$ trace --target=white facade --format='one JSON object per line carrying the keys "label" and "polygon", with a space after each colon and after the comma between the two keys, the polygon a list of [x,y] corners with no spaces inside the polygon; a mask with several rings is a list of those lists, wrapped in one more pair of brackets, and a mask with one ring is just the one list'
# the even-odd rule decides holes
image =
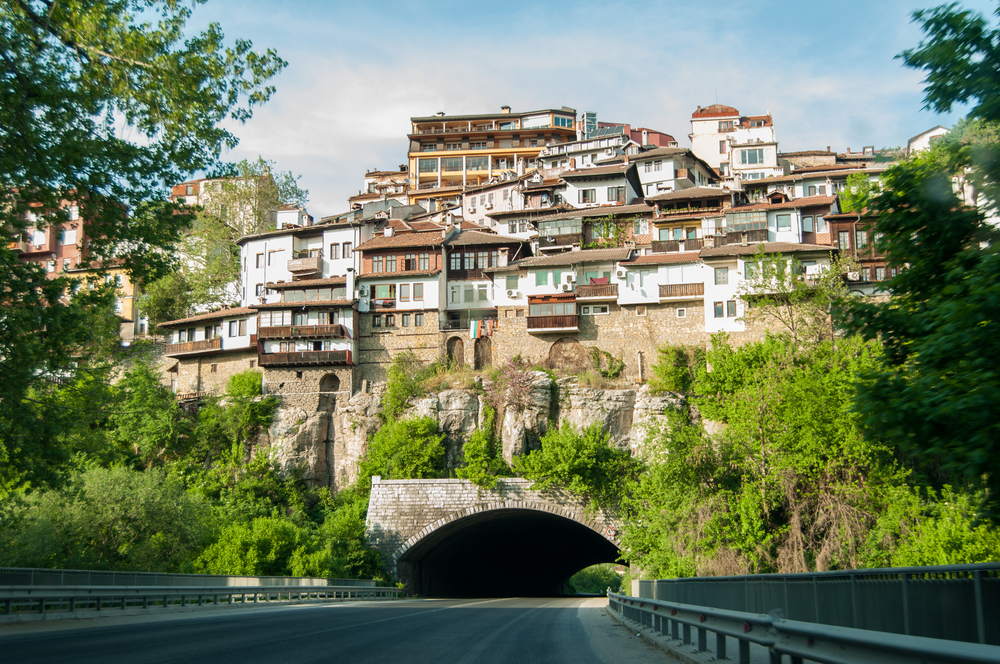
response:
{"label": "white facade", "polygon": [[373,312],[392,313],[392,311],[422,311],[442,309],[442,290],[444,286],[443,272],[434,275],[408,276],[386,276],[375,273],[362,275],[358,279],[359,289],[358,312]]}
{"label": "white facade", "polygon": [[725,259],[713,260],[705,265],[704,271],[705,279],[705,293],[704,297],[705,313],[705,329],[707,333],[712,334],[722,331],[729,332],[740,332],[745,330],[745,323],[743,319],[745,305],[739,298],[739,289],[745,270],[745,261],[734,257]]}
{"label": "white facade", "polygon": [[248,312],[229,317],[199,321],[195,320],[185,324],[177,324],[170,333],[170,343],[174,344],[191,342],[206,341],[217,338],[221,338],[221,350],[228,350],[249,349],[251,345],[251,335],[257,334],[257,316]]}
{"label": "white facade", "polygon": [[461,213],[464,220],[497,230],[502,233],[503,229],[499,227],[496,221],[487,215],[494,212],[516,211],[524,209],[524,199],[521,193],[523,187],[521,179],[515,179],[509,181],[467,191],[462,194],[462,200]]}

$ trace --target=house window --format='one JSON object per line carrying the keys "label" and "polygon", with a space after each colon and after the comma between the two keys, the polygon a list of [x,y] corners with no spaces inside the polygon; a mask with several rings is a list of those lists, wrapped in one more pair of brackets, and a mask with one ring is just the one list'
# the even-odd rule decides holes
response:
{"label": "house window", "polygon": [[185,189],[185,195],[192,195],[194,194],[194,190],[193,185],[187,185]]}
{"label": "house window", "polygon": [[396,263],[397,263],[395,255],[390,255],[385,257],[385,272],[396,272]]}
{"label": "house window", "polygon": [[591,313],[594,315],[608,315],[609,311],[609,305],[593,305],[591,308]]}
{"label": "house window", "polygon": [[622,186],[607,187],[607,198],[608,202],[612,202],[625,203],[625,187]]}
{"label": "house window", "polygon": [[475,269],[475,254],[472,252],[468,252],[464,254],[464,270],[470,270]]}
{"label": "house window", "polygon": [[466,285],[463,290],[464,290],[464,303],[470,303],[475,301],[475,288],[471,285]]}
{"label": "house window", "polygon": [[515,220],[510,220],[508,223],[508,233],[513,234],[517,232],[517,221]]}
{"label": "house window", "polygon": [[719,153],[724,155],[727,151],[727,141],[725,140],[720,140],[719,143]]}
{"label": "house window", "polygon": [[633,223],[633,231],[634,235],[644,235],[649,233],[648,219],[635,219]]}
{"label": "house window", "polygon": [[867,231],[863,230],[856,230],[855,233],[856,247],[859,251],[864,249],[866,245],[867,241]]}
{"label": "house window", "polygon": [[684,308],[679,308],[676,310],[676,314],[677,318],[686,318],[686,309]]}
{"label": "house window", "polygon": [[518,232],[522,233],[526,232],[527,228],[527,220],[523,219],[518,221]]}
{"label": "house window", "polygon": [[778,231],[786,231],[791,229],[791,214],[780,214],[776,216],[776,223]]}
{"label": "house window", "polygon": [[479,285],[477,287],[478,301],[482,302],[488,300],[488,291],[486,285]]}
{"label": "house window", "polygon": [[519,278],[516,276],[507,276],[505,279],[505,285],[506,289],[511,290],[517,290],[519,283]]}
{"label": "house window", "polygon": [[726,267],[722,267],[720,268],[715,268],[714,273],[714,281],[715,285],[728,285],[728,273],[729,269]]}
{"label": "house window", "polygon": [[381,326],[381,316],[377,315],[376,315],[372,317],[372,327],[375,328],[380,328]]}
{"label": "house window", "polygon": [[238,336],[238,321],[229,321],[228,326],[228,337],[234,337]]}
{"label": "house window", "polygon": [[67,258],[64,258],[63,261],[62,265],[62,269],[64,272],[69,270],[71,266],[71,259]]}
{"label": "house window", "polygon": [[414,326],[419,327],[423,326],[424,320],[424,313],[415,313],[414,316]]}
{"label": "house window", "polygon": [[329,260],[338,260],[340,257],[340,245],[337,243],[331,243],[329,246]]}
{"label": "house window", "polygon": [[[487,142],[483,141],[470,141],[469,148],[473,150],[482,149],[487,149]],[[485,169],[485,160],[483,160],[481,168],[476,170]],[[483,159],[482,157],[477,159]],[[472,170],[471,168],[468,170]]]}
{"label": "house window", "polygon": [[825,219],[821,216],[816,216],[815,220],[816,224],[816,232],[822,233],[827,232],[827,224]]}
{"label": "house window", "polygon": [[60,233],[60,245],[76,245],[76,230],[62,230]]}
{"label": "house window", "polygon": [[764,164],[763,148],[758,148],[756,149],[745,149],[741,150],[741,164]]}
{"label": "house window", "polygon": [[661,160],[657,160],[653,162],[653,168],[654,172],[660,172],[662,169],[662,162]]}
{"label": "house window", "polygon": [[802,228],[803,232],[814,232],[814,225],[812,216],[805,216],[802,220]]}
{"label": "house window", "polygon": [[401,317],[401,326],[404,327],[409,327],[410,325],[410,314],[402,314]]}
{"label": "house window", "polygon": [[211,364],[210,368],[210,372],[213,373],[217,373],[217,364]]}
{"label": "house window", "polygon": [[822,195],[826,195],[826,189],[825,185],[820,185],[822,186],[818,186],[818,194],[822,196]]}
{"label": "house window", "polygon": [[379,284],[375,286],[375,299],[395,299],[396,295],[396,288],[395,284]]}
{"label": "house window", "polygon": [[423,301],[423,283],[413,283],[413,301]]}
{"label": "house window", "polygon": [[582,204],[596,203],[596,189],[582,189],[578,191],[578,202]]}
{"label": "house window", "polygon": [[418,159],[418,169],[420,173],[429,173],[437,171],[437,159]]}
{"label": "house window", "polygon": [[875,267],[875,277],[876,281],[881,281],[885,280],[886,274],[885,267]]}
{"label": "house window", "polygon": [[714,302],[714,318],[724,318],[724,302]]}
{"label": "house window", "polygon": [[387,328],[395,326],[395,315],[391,314],[387,314],[385,317],[385,327]]}
{"label": "house window", "polygon": [[736,317],[736,300],[730,300],[726,302],[727,312],[727,317]]}
{"label": "house window", "polygon": [[461,292],[460,287],[456,285],[452,285],[450,288],[450,292],[449,303],[456,304],[460,303],[461,296]]}
{"label": "house window", "polygon": [[292,325],[297,326],[304,326],[308,325],[308,314],[305,312],[294,312],[292,315]]}
{"label": "house window", "polygon": [[410,297],[410,284],[400,284],[399,289],[399,301],[409,301]]}
{"label": "house window", "polygon": [[449,260],[449,269],[454,271],[455,270],[462,270],[462,254],[456,251],[450,255]]}
{"label": "house window", "polygon": [[255,265],[258,270],[264,267],[264,253],[256,253]]}
{"label": "house window", "polygon": [[540,270],[535,272],[535,276],[536,286],[549,286],[549,271]]}
{"label": "house window", "polygon": [[47,263],[47,272],[51,273],[56,271],[56,261],[54,260],[49,260]]}
{"label": "house window", "polygon": [[488,259],[489,257],[489,252],[481,251],[477,253],[477,263],[479,268],[481,269],[489,267]]}
{"label": "house window", "polygon": [[264,292],[264,285],[259,283],[255,285],[255,295],[258,297],[262,296]]}
{"label": "house window", "polygon": [[384,270],[384,264],[382,256],[376,256],[372,258],[372,273],[382,273]]}
{"label": "house window", "polygon": [[838,234],[839,246],[841,250],[846,250],[850,249],[850,231],[840,231]]}
{"label": "house window", "polygon": [[352,242],[344,242],[342,245],[342,258],[348,258],[351,254]]}
{"label": "house window", "polygon": [[423,253],[418,255],[418,270],[429,270],[429,253]]}

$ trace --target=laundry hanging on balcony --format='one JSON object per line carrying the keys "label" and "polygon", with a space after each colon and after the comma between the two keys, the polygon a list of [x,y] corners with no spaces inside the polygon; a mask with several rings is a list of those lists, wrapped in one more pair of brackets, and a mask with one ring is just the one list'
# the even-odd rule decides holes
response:
{"label": "laundry hanging on balcony", "polygon": [[492,336],[494,330],[496,326],[496,321],[492,319],[488,319],[484,320],[476,320],[470,321],[470,339],[476,339],[487,336]]}

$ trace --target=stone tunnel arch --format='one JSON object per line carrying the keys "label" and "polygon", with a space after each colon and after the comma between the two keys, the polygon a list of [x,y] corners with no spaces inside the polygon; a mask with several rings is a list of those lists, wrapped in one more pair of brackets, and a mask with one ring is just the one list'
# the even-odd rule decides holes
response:
{"label": "stone tunnel arch", "polygon": [[447,357],[449,364],[456,366],[463,366],[465,358],[464,343],[463,338],[455,336],[448,339],[447,344]]}
{"label": "stone tunnel arch", "polygon": [[616,562],[619,555],[616,525],[602,513],[588,514],[584,505],[572,497],[532,492],[529,481],[505,480],[499,491],[484,490],[463,480],[425,480],[373,481],[368,523],[398,578],[406,584],[409,592],[427,596],[532,596],[561,594],[569,577],[578,570],[599,562]]}

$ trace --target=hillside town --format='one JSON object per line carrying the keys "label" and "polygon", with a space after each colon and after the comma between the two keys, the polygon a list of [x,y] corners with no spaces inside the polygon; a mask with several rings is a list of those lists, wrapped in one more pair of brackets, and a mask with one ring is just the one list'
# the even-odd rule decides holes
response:
{"label": "hillside town", "polygon": [[[866,297],[883,294],[882,283],[894,275],[873,247],[868,219],[840,208],[838,195],[857,174],[874,183],[899,156],[925,148],[948,130],[940,125],[910,139],[903,149],[780,151],[772,114],[747,115],[728,105],[699,106],[690,116],[690,148],[682,148],[673,135],[650,128],[602,121],[568,107],[520,112],[503,105],[496,114],[412,116],[406,162],[396,170],[367,170],[346,211],[317,219],[301,206],[281,205],[270,211],[270,229],[238,239],[240,259],[239,300],[156,326],[164,336],[163,380],[181,400],[221,393],[232,374],[259,367],[268,394],[309,395],[309,406],[380,383],[395,354],[411,350],[423,363],[440,360],[481,369],[520,357],[531,362],[574,365],[596,348],[623,363],[625,380],[642,384],[661,344],[705,345],[713,334],[725,331],[736,344],[760,337],[765,329],[748,322],[743,285],[759,251],[792,259],[807,279],[828,269],[834,256],[848,257],[857,267],[846,275],[850,291]],[[20,248],[22,260],[44,262],[48,273],[86,276],[86,222],[31,232]],[[152,327],[136,305],[138,294],[126,275],[113,270],[101,277],[116,282],[124,343],[146,336]],[[200,179],[174,184],[170,200],[200,210],[220,188],[218,179]]]}

